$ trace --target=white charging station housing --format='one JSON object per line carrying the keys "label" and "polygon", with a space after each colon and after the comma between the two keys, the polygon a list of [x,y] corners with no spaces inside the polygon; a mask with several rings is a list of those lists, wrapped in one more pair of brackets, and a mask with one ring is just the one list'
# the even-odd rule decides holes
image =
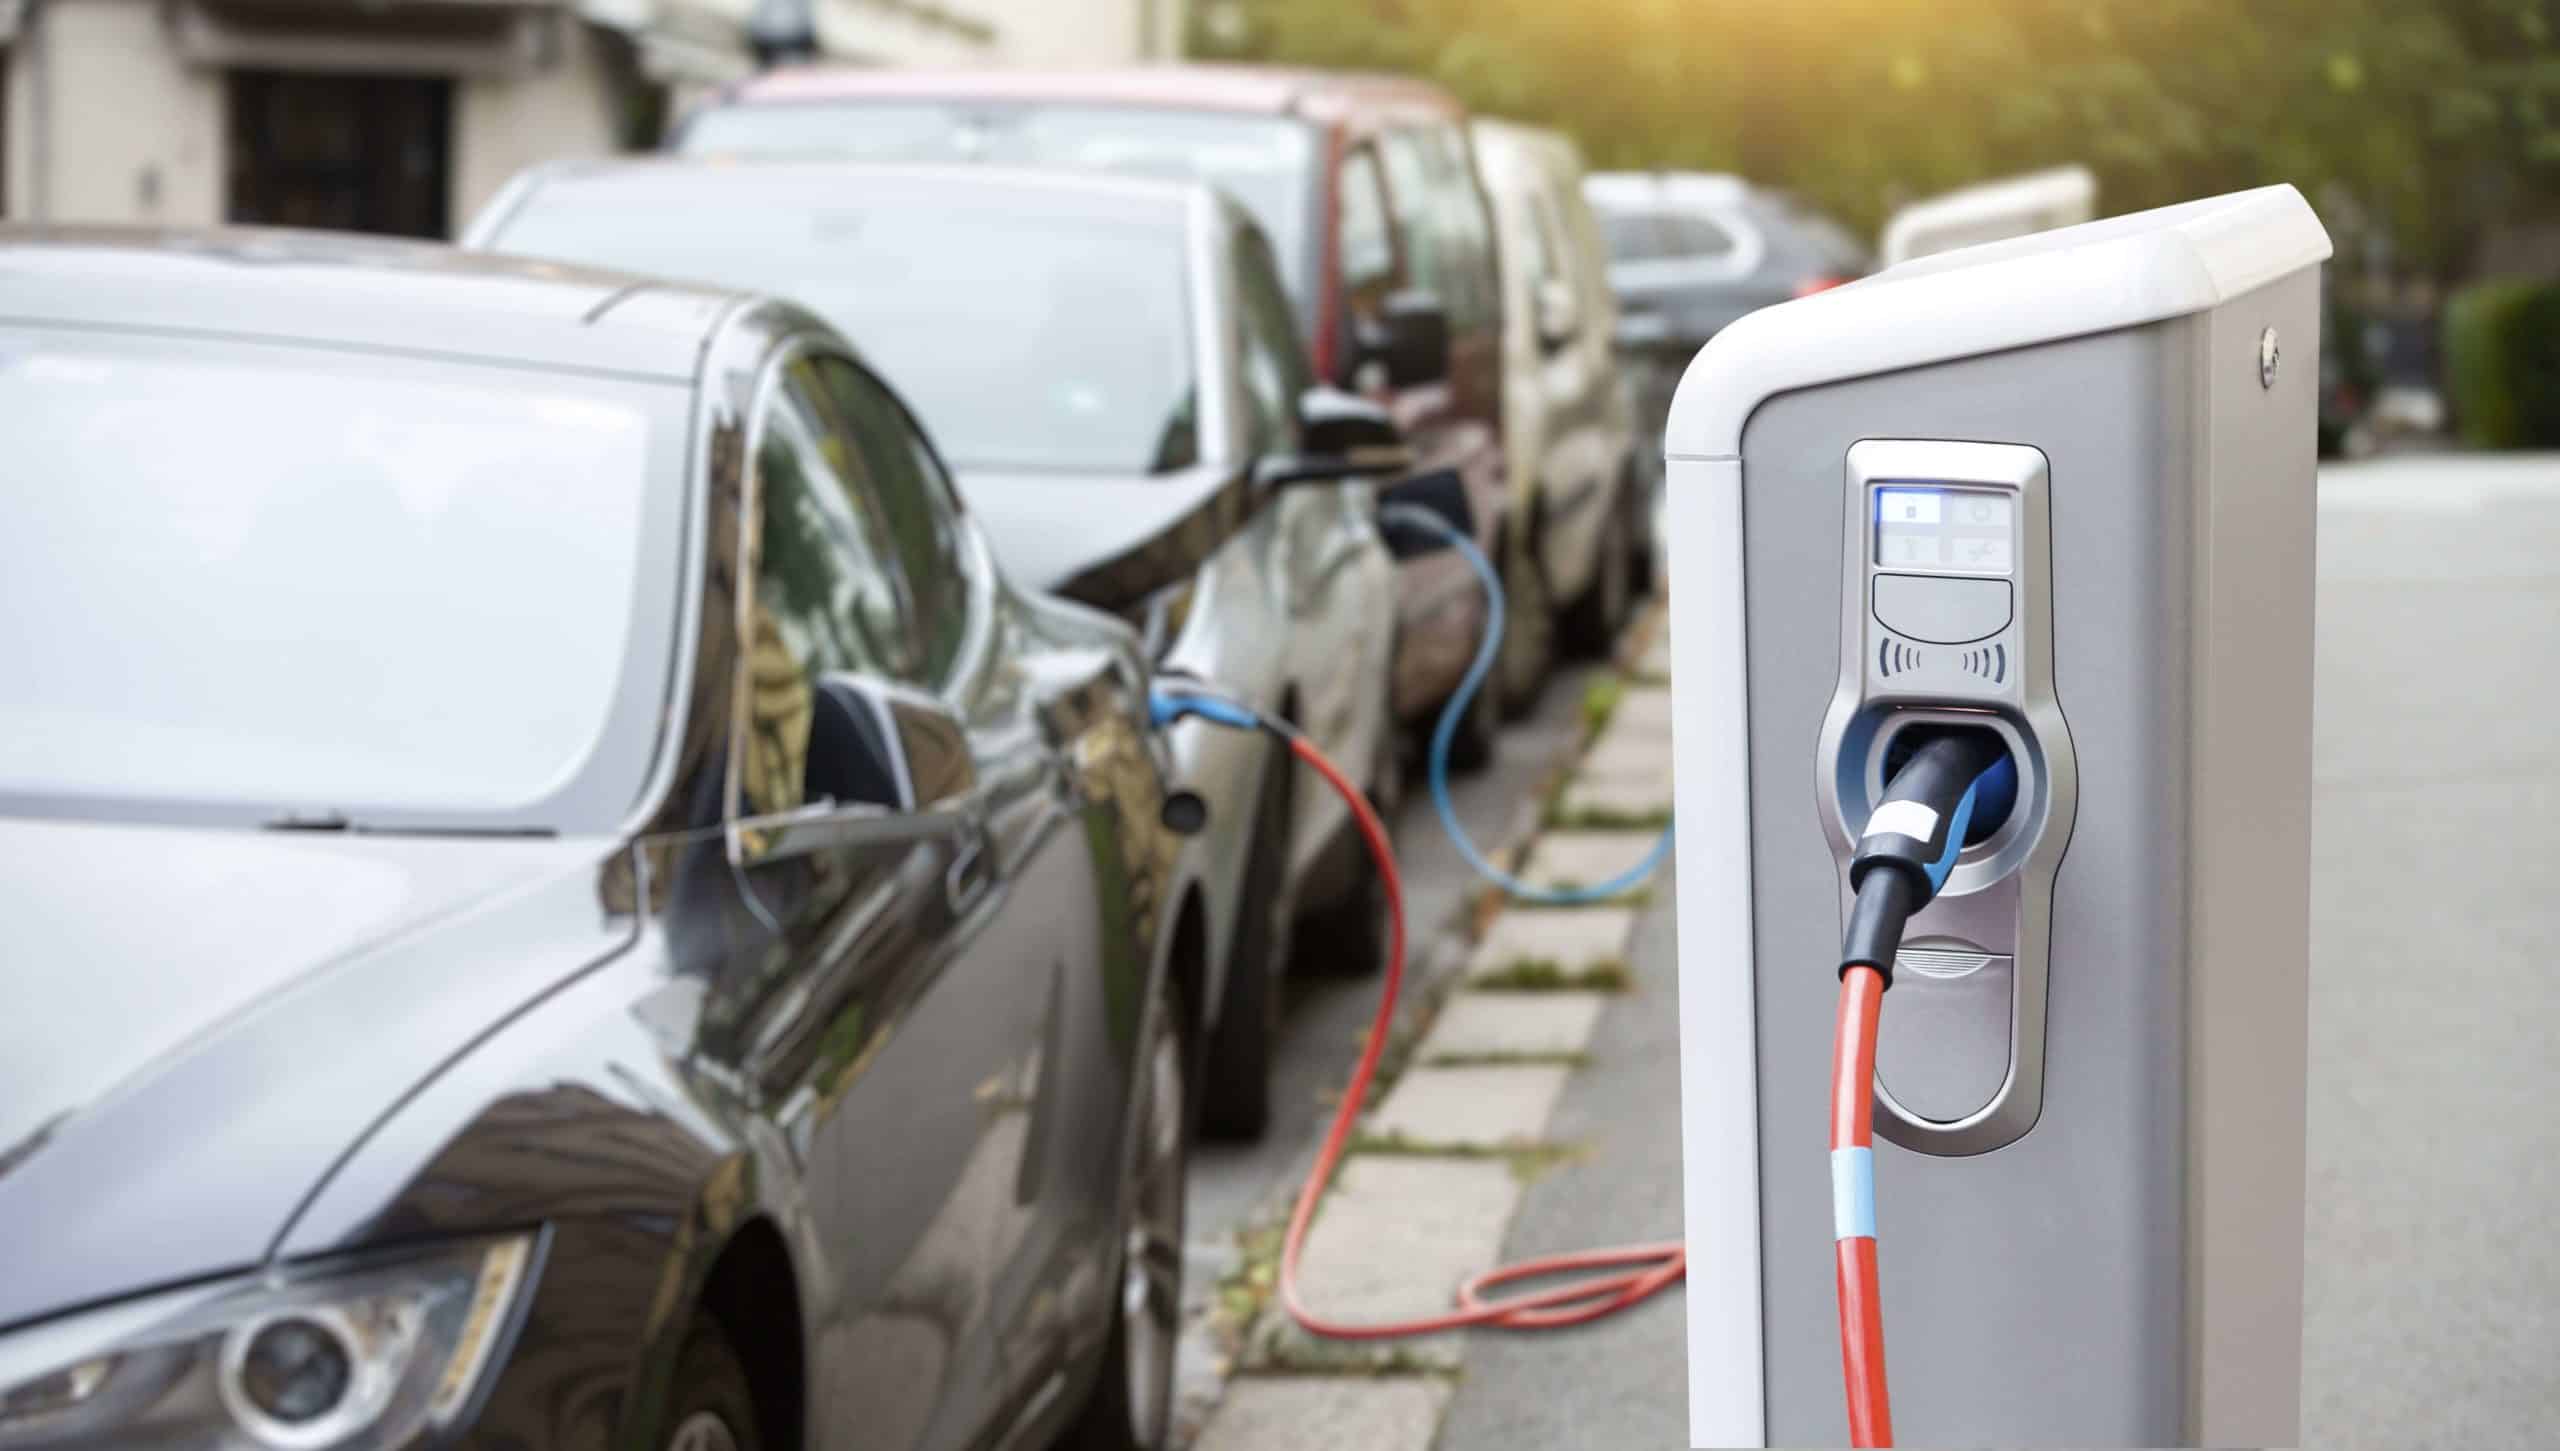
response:
{"label": "white charging station housing", "polygon": [[1918,917],[1883,1010],[1876,1171],[1887,1365],[1898,1432],[1908,1445],[2288,1445],[2297,1440],[2301,1322],[2316,394],[2324,230],[2296,190],[2280,185],[1928,257],[1735,322],[1691,362],[1667,423],[1691,1443],[1696,1446],[1844,1444],[1824,1115],[1847,843],[1899,729],[1971,724],[2003,734],[2025,777],[2011,822],[1965,854],[1945,896]]}

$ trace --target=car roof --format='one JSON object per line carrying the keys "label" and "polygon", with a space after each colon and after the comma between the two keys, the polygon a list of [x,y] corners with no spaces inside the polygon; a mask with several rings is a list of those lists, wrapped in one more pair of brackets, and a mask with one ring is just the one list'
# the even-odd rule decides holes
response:
{"label": "car roof", "polygon": [[[524,193],[581,188],[641,197],[659,191],[773,195],[830,186],[863,189],[843,199],[850,203],[931,205],[935,196],[992,195],[1024,208],[1086,213],[1155,214],[1170,224],[1181,221],[1194,206],[1227,206],[1223,193],[1201,181],[1075,168],[996,165],[961,162],[894,162],[791,157],[745,159],[649,156],[556,163],[539,169],[523,183]],[[475,241],[486,228],[503,228],[503,197],[488,218],[472,226]]]}
{"label": "car roof", "polygon": [[445,356],[492,363],[691,382],[714,330],[746,295],[583,268],[489,257],[434,243],[290,230],[0,226],[0,321],[271,339],[311,345]]}
{"label": "car roof", "polygon": [[1587,173],[1584,183],[1586,197],[1596,204],[1626,206],[1684,203],[1710,205],[1740,204],[1759,190],[1744,179],[1730,173],[1609,171]]}
{"label": "car roof", "polygon": [[1156,106],[1172,109],[1229,111],[1332,120],[1374,110],[1424,111],[1453,119],[1463,112],[1449,93],[1428,81],[1393,74],[1210,63],[1188,63],[1088,69],[907,70],[823,65],[784,67],[735,84],[715,104],[756,104],[856,100],[938,99]]}

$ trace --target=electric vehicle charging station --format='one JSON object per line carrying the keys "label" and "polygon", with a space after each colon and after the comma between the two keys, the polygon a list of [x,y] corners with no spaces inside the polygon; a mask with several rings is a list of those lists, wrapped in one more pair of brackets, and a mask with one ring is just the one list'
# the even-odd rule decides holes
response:
{"label": "electric vehicle charging station", "polygon": [[1735,322],[1690,364],[1667,424],[1691,1443],[1697,1446],[1844,1445],[1840,1335],[1832,1280],[1834,1184],[1820,1144],[1851,858],[1897,757],[1934,730],[1990,730],[2018,768],[2015,803],[1977,831],[1901,940],[1875,1046],[1873,1199],[1893,1408],[1911,1445],[2290,1445],[2297,1439],[2301,1327],[2316,386],[2323,229],[2295,190],[2276,186],[1933,256]]}

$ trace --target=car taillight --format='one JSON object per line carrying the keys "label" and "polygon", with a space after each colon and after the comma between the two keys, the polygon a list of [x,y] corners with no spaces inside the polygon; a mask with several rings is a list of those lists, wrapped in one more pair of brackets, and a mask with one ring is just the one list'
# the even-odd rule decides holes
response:
{"label": "car taillight", "polygon": [[1842,285],[1850,279],[1827,273],[1817,273],[1803,279],[1796,285],[1793,296],[1801,298]]}

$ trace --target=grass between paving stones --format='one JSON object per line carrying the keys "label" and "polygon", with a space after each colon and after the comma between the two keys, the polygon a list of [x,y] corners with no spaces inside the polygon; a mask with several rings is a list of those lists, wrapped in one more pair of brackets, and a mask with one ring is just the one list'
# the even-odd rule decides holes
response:
{"label": "grass between paving stones", "polygon": [[1543,1051],[1524,1050],[1434,1054],[1425,1057],[1416,1066],[1434,1068],[1464,1068],[1557,1066],[1576,1070],[1589,1066],[1592,1060],[1589,1053],[1577,1050]]}
{"label": "grass between paving stones", "polygon": [[1585,742],[1596,738],[1604,729],[1623,698],[1625,687],[1624,677],[1612,674],[1593,681],[1587,686],[1581,703]]}
{"label": "grass between paving stones", "polygon": [[1446,1143],[1416,1140],[1402,1134],[1361,1134],[1356,1135],[1347,1146],[1347,1155],[1438,1158],[1503,1162],[1518,1182],[1529,1184],[1559,1165],[1587,1157],[1585,1146],[1545,1142],[1493,1145]]}
{"label": "grass between paving stones", "polygon": [[1467,985],[1470,991],[1524,993],[1555,992],[1589,992],[1622,993],[1632,991],[1632,977],[1624,962],[1604,960],[1573,971],[1550,959],[1524,959],[1470,980]]}
{"label": "grass between paving stones", "polygon": [[1633,812],[1601,808],[1566,809],[1559,798],[1558,802],[1548,809],[1545,825],[1553,830],[1611,831],[1656,830],[1667,828],[1674,819],[1669,808],[1656,808]]}

